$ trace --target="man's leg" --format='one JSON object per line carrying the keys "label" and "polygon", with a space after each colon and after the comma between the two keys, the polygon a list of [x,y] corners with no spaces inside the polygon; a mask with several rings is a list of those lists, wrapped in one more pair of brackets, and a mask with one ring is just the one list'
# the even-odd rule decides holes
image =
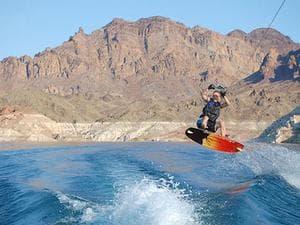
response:
{"label": "man's leg", "polygon": [[207,128],[207,124],[209,119],[208,116],[204,116],[203,119],[202,124],[202,128],[205,129]]}
{"label": "man's leg", "polygon": [[217,122],[216,130],[220,128],[221,137],[222,136],[226,136],[226,132],[227,134],[225,124],[223,120],[219,119]]}
{"label": "man's leg", "polygon": [[197,128],[202,128],[203,117],[202,119],[202,117],[198,117],[197,121],[196,122]]}

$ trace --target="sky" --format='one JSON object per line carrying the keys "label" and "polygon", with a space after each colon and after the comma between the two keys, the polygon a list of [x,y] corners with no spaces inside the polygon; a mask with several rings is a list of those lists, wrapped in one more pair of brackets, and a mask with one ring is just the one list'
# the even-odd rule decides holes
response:
{"label": "sky", "polygon": [[[9,56],[17,56],[28,55],[32,56],[48,47],[55,47],[61,44],[77,31],[80,25],[87,34],[108,24],[113,18],[121,18],[132,21],[151,16],[163,16],[182,23],[189,27],[198,25],[225,34],[235,29],[240,29],[246,32],[249,32],[256,28],[268,26],[280,5],[283,0],[180,0],[107,0],[103,1],[99,0],[0,0],[0,60]],[[279,13],[272,27],[287,35],[297,42],[300,42],[299,16],[300,0],[286,0],[285,4]]]}

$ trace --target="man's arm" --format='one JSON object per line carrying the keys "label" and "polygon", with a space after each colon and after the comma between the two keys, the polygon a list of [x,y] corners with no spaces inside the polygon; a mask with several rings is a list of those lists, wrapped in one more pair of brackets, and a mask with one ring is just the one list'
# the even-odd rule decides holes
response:
{"label": "man's arm", "polygon": [[202,96],[201,94],[203,101],[208,102],[209,100],[208,96],[207,95],[207,91],[206,90],[202,91]]}
{"label": "man's arm", "polygon": [[229,100],[226,96],[223,96],[223,97],[225,101],[221,106],[223,108],[224,108],[230,105],[231,104]]}

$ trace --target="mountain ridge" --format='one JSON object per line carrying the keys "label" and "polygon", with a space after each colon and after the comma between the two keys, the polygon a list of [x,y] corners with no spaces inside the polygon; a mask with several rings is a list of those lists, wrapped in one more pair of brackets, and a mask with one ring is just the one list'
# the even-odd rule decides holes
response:
{"label": "mountain ridge", "polygon": [[[0,105],[18,105],[29,107],[57,121],[162,121],[193,121],[201,110],[202,104],[199,93],[211,83],[218,82],[228,86],[232,107],[225,110],[224,117],[228,120],[272,121],[287,113],[299,104],[299,45],[279,32],[271,29],[268,42],[258,39],[265,34],[266,29],[257,29],[251,32],[233,31],[225,35],[197,26],[190,28],[182,24],[163,17],[149,17],[130,22],[119,18],[87,35],[82,28],[61,45],[38,53],[34,57],[24,56],[19,58],[9,57],[0,61]],[[289,91],[282,92],[282,87]]]}

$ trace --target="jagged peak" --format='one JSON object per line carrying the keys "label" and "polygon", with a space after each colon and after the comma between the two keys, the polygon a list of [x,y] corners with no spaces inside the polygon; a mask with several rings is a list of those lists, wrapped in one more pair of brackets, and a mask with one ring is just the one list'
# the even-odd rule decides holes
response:
{"label": "jagged peak", "polygon": [[12,61],[17,60],[17,58],[13,56],[9,56],[4,58],[0,61],[3,63]]}
{"label": "jagged peak", "polygon": [[170,21],[175,22],[173,21],[169,18],[161,16],[153,16],[151,17],[141,18],[138,20],[136,21],[139,22],[146,22],[144,21],[148,22],[151,21],[164,22],[168,21],[169,23]]}
{"label": "jagged peak", "polygon": [[109,23],[106,25],[104,26],[107,27],[117,25],[129,23],[130,22],[121,18],[113,18],[113,20]]}
{"label": "jagged peak", "polygon": [[27,55],[24,55],[22,56],[18,59],[22,62],[26,62],[32,60],[32,58],[31,57]]}
{"label": "jagged peak", "polygon": [[86,35],[82,26],[81,25],[78,29],[77,33],[76,31],[75,34],[74,33],[73,37],[78,36],[85,36]]}
{"label": "jagged peak", "polygon": [[167,23],[174,24],[184,27],[186,27],[186,25],[184,25],[184,24],[173,20],[167,17],[159,16],[151,16],[153,17],[142,18],[136,21],[138,23]]}
{"label": "jagged peak", "polygon": [[121,18],[114,18],[111,22],[104,26],[104,28],[126,24],[140,24],[157,23],[167,23],[179,25],[185,27],[186,27],[184,24],[176,21],[174,21],[169,18],[161,16],[153,16],[151,17],[141,18],[136,21],[128,21]]}
{"label": "jagged peak", "polygon": [[83,27],[80,26],[77,33],[81,33],[84,34],[84,30]]}
{"label": "jagged peak", "polygon": [[79,27],[77,32],[75,32],[75,34],[71,36],[70,37],[68,41],[72,41],[84,38],[85,37],[89,35],[85,34],[83,27],[79,26],[81,27]]}

